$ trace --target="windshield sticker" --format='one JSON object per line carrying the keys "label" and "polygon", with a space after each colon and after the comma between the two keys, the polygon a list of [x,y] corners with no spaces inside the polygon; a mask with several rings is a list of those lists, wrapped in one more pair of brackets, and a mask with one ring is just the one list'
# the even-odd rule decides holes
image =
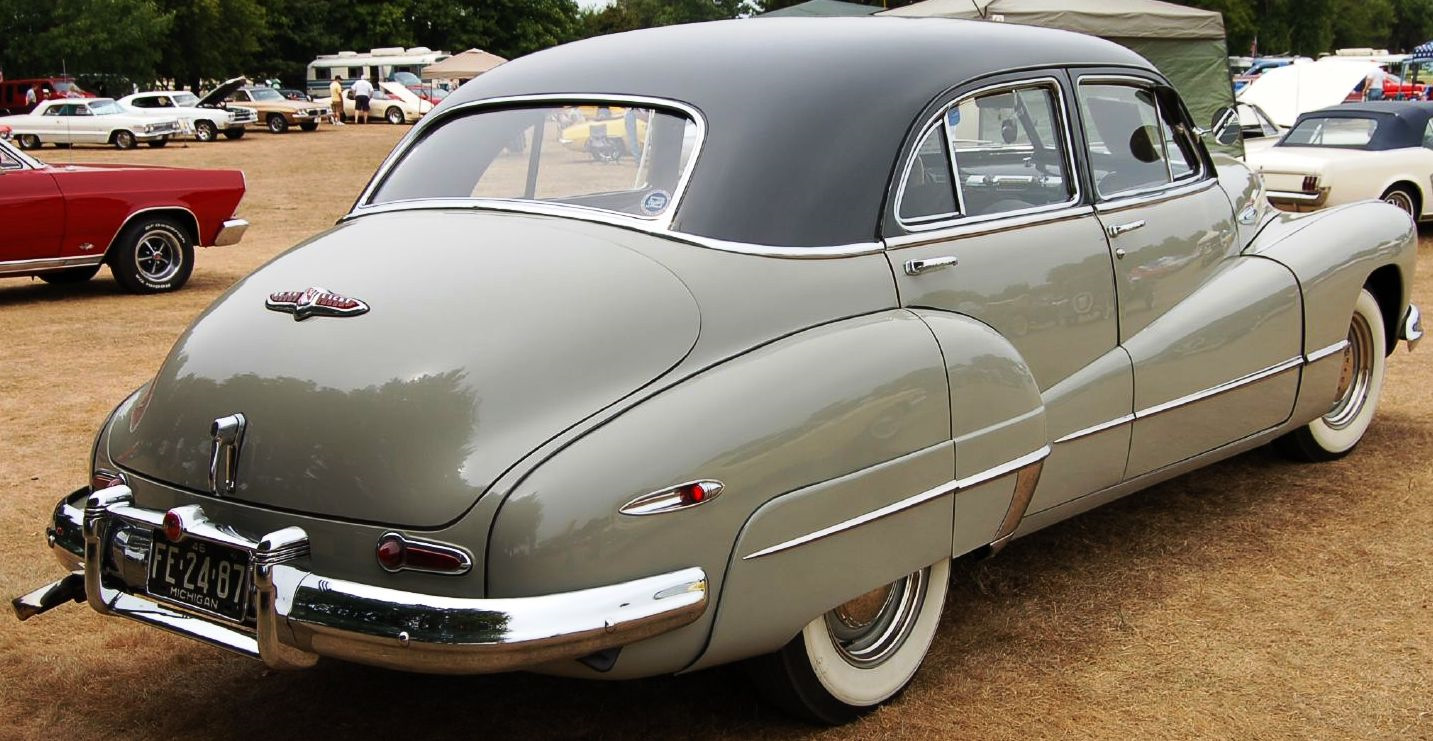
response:
{"label": "windshield sticker", "polygon": [[666,191],[658,189],[650,192],[644,197],[641,203],[641,208],[644,213],[648,215],[656,215],[661,213],[668,205],[670,201],[670,196]]}

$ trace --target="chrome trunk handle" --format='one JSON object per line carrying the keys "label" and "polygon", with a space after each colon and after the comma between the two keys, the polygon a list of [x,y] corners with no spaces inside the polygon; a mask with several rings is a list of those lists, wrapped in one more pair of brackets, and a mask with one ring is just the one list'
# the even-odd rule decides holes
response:
{"label": "chrome trunk handle", "polygon": [[904,271],[907,275],[914,276],[926,271],[943,267],[958,265],[959,261],[957,257],[953,256],[943,256],[929,259],[915,259],[909,260],[904,263]]}

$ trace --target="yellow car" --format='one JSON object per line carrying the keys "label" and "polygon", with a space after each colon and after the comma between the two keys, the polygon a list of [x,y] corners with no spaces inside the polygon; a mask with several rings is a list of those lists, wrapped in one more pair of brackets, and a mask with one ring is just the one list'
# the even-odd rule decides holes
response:
{"label": "yellow car", "polygon": [[[632,153],[626,141],[625,109],[607,109],[612,111],[612,117],[594,121],[595,116],[587,116],[588,120],[573,124],[563,129],[559,137],[559,142],[568,149],[579,152],[587,152],[596,160],[614,160]],[[647,121],[639,117],[636,121],[636,137],[639,142],[645,140],[647,129]],[[610,145],[602,145],[594,141],[592,133],[594,129],[598,132],[596,140],[600,141],[604,134]],[[585,106],[581,109],[586,116],[586,109],[595,107]]]}

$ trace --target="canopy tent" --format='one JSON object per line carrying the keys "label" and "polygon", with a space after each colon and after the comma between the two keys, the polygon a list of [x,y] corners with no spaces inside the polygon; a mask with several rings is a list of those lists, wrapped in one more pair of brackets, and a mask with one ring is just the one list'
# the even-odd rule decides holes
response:
{"label": "canopy tent", "polygon": [[444,79],[471,79],[506,62],[505,58],[477,49],[470,49],[438,62],[424,67],[421,71],[420,77],[425,80]]}
{"label": "canopy tent", "polygon": [[838,0],[809,0],[801,3],[761,14],[754,17],[838,17],[871,15],[879,11],[880,7]]}
{"label": "canopy tent", "polygon": [[[1132,49],[1153,63],[1178,89],[1198,125],[1206,125],[1222,107],[1234,105],[1222,14],[1155,0],[927,0],[883,12],[879,15],[959,18],[1023,24],[1068,30],[1101,37]],[[1242,145],[1223,146],[1208,137],[1208,146],[1234,154],[1242,154]]]}

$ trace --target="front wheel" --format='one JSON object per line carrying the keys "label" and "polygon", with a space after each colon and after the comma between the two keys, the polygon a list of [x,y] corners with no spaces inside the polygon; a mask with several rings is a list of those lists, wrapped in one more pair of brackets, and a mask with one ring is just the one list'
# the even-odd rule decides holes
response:
{"label": "front wheel", "polygon": [[1359,294],[1351,320],[1335,400],[1330,410],[1321,417],[1275,441],[1273,446],[1285,456],[1298,461],[1313,462],[1334,460],[1349,454],[1357,445],[1372,421],[1381,392],[1384,373],[1387,344],[1381,310],[1376,300],[1365,288]]}
{"label": "front wheel", "polygon": [[194,131],[195,139],[200,142],[210,142],[215,140],[217,136],[217,128],[213,122],[206,120],[197,120],[194,125]]}
{"label": "front wheel", "polygon": [[118,130],[113,133],[111,139],[112,143],[117,149],[124,150],[132,149],[136,146],[137,141],[133,133],[127,130]]}
{"label": "front wheel", "polygon": [[769,700],[793,715],[818,723],[834,725],[847,722],[897,695],[910,681],[924,659],[937,629],[949,584],[949,563],[946,559],[844,603],[807,624],[800,634],[776,653],[751,660],[748,665],[758,690]]}
{"label": "front wheel", "polygon": [[140,218],[133,222],[122,231],[111,253],[111,269],[117,282],[127,291],[134,293],[155,293],[176,290],[184,285],[191,273],[194,253],[192,239],[181,225],[168,217]]}
{"label": "front wheel", "polygon": [[384,116],[389,124],[398,125],[404,123],[405,119],[403,112],[400,108],[395,106],[387,109]]}
{"label": "front wheel", "polygon": [[287,131],[289,124],[282,114],[269,114],[266,118],[266,126],[271,133],[280,134]]}
{"label": "front wheel", "polygon": [[41,147],[41,141],[37,135],[26,134],[16,137],[17,142],[22,149],[29,150],[37,149]]}

